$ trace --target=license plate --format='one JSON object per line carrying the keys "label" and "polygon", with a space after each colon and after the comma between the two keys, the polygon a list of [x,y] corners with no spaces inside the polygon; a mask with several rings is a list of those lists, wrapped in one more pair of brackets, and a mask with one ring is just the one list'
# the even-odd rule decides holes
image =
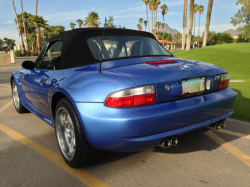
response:
{"label": "license plate", "polygon": [[201,93],[206,90],[205,89],[206,77],[199,77],[197,78],[182,79],[181,81],[182,87],[182,95],[187,95],[197,93],[201,94]]}

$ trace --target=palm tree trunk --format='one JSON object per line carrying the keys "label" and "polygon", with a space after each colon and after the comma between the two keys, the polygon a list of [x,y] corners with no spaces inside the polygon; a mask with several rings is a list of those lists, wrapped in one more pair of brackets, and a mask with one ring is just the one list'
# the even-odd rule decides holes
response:
{"label": "palm tree trunk", "polygon": [[199,47],[199,42],[200,30],[200,18],[201,14],[199,14],[199,23],[198,36],[198,49]]}
{"label": "palm tree trunk", "polygon": [[12,0],[14,11],[15,15],[18,28],[19,35],[21,40],[21,44],[23,49],[24,54],[25,52],[25,47],[23,42],[23,38],[20,30],[20,26],[18,20],[16,11],[14,3],[14,0]]}
{"label": "palm tree trunk", "polygon": [[182,38],[182,50],[186,49],[185,48],[185,40],[186,34],[184,29],[185,27],[185,12],[186,0],[184,0],[183,16],[183,23]]}
{"label": "palm tree trunk", "polygon": [[212,10],[213,2],[213,0],[209,0],[208,5],[207,14],[206,21],[205,30],[204,34],[203,43],[202,47],[206,47],[207,41],[209,30],[210,23]]}
{"label": "palm tree trunk", "polygon": [[164,28],[162,28],[163,30],[163,47],[165,47],[164,38],[164,32],[165,28],[164,22],[164,15],[163,17],[163,26]]}
{"label": "palm tree trunk", "polygon": [[151,10],[152,22],[152,35],[153,33],[153,10]]}
{"label": "palm tree trunk", "polygon": [[154,25],[153,23],[154,32],[155,34],[155,10],[153,11],[154,19]]}
{"label": "palm tree trunk", "polygon": [[188,0],[186,0],[186,5],[185,18],[185,29],[184,27],[185,31],[185,41],[184,44],[185,42],[185,46],[186,48],[187,36],[187,10],[188,4]]}
{"label": "palm tree trunk", "polygon": [[37,16],[38,4],[38,0],[36,0],[36,16]]}
{"label": "palm tree trunk", "polygon": [[36,43],[32,43],[32,52],[34,52],[35,44]]}
{"label": "palm tree trunk", "polygon": [[190,0],[189,16],[188,29],[187,44],[186,49],[187,51],[190,50],[191,42],[192,31],[193,21],[193,17],[194,13],[193,15],[194,9],[194,0]]}
{"label": "palm tree trunk", "polygon": [[41,36],[40,29],[37,25],[37,53],[39,54],[41,50]]}
{"label": "palm tree trunk", "polygon": [[[25,23],[24,19],[23,10],[23,5],[22,0],[21,0],[21,4],[22,14],[23,23],[24,31],[25,39],[27,46],[27,51],[29,56],[30,56],[29,47],[28,40],[27,39],[27,35]],[[25,53],[24,54],[25,56]]]}
{"label": "palm tree trunk", "polygon": [[146,4],[146,11],[147,15],[148,27],[149,33],[150,31],[150,25],[149,27],[150,23],[149,25],[148,13],[148,9]]}

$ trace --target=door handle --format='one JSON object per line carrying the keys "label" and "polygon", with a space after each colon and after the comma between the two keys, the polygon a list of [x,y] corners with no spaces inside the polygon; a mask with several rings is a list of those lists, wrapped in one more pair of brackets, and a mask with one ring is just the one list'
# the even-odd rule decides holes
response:
{"label": "door handle", "polygon": [[41,78],[40,83],[44,85],[45,83],[46,85],[47,81],[46,79],[42,79]]}

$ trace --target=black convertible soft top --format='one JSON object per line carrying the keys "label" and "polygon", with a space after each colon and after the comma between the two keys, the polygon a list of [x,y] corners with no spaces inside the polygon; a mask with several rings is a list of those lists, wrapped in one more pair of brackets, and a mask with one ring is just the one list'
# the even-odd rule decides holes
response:
{"label": "black convertible soft top", "polygon": [[[51,39],[50,42],[52,42],[59,39],[62,40],[62,50],[59,69],[64,69],[82,66],[96,63],[100,62],[98,59],[94,58],[94,57],[91,52],[87,43],[87,39],[91,37],[100,36],[104,35],[103,34],[103,28],[78,28],[80,29],[76,29],[68,31],[63,32]],[[116,29],[106,28],[105,31],[105,35],[119,35],[123,36],[128,35],[137,36],[141,36],[153,38],[155,39],[154,35],[150,33],[146,32],[126,29]]]}

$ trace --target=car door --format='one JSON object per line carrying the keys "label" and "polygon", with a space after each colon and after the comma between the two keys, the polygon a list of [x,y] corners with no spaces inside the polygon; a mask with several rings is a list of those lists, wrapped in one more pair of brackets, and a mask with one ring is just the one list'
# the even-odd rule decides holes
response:
{"label": "car door", "polygon": [[52,77],[56,72],[58,68],[60,61],[61,51],[62,45],[62,41],[56,41],[49,43],[41,53],[37,59],[35,63],[37,67],[33,70],[24,70],[24,73],[22,81],[22,87],[25,94],[26,100],[28,103],[41,112],[47,115],[50,115],[49,109],[48,96],[48,90],[52,85],[51,79]]}

